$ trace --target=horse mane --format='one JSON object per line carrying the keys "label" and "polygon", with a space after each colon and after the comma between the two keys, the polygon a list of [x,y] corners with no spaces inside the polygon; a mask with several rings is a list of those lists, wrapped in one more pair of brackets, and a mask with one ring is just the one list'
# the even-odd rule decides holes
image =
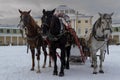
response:
{"label": "horse mane", "polygon": [[58,17],[54,15],[53,15],[51,19],[51,25],[50,23],[51,33],[57,35],[58,35],[60,31],[61,27],[60,21]]}
{"label": "horse mane", "polygon": [[30,17],[31,26],[35,27],[33,28],[38,28],[39,26],[35,21],[31,15],[29,15]]}
{"label": "horse mane", "polygon": [[97,20],[96,21],[93,26],[92,30],[92,34],[96,34],[96,28],[100,28],[101,26],[101,17]]}

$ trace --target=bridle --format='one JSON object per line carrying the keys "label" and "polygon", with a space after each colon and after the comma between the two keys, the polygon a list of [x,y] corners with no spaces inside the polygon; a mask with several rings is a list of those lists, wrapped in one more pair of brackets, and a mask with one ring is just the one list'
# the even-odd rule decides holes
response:
{"label": "bridle", "polygon": [[[92,33],[94,37],[97,41],[104,41],[105,40],[107,36],[105,35],[104,34],[104,32],[109,30],[111,34],[112,32],[112,30],[110,26],[112,24],[109,24],[113,22],[111,22],[111,18],[103,18],[106,23],[107,28],[106,26],[105,28],[102,26],[101,25],[102,24],[101,17],[99,22],[101,22],[97,24],[99,24],[99,27],[103,28],[102,29],[101,33],[102,31],[103,35],[103,36],[98,36],[96,33],[96,31],[94,27],[93,29],[94,32]],[[97,26],[93,26],[95,27]]]}
{"label": "bridle", "polygon": [[[19,28],[20,26],[20,30],[23,38],[29,40],[34,40],[40,36],[38,33],[36,36],[28,36],[28,31],[33,32],[33,29],[31,28],[35,28],[29,23],[31,23],[30,20],[31,22],[30,15],[26,15],[28,16],[26,17],[22,16],[24,17],[20,16],[20,21],[18,25]],[[23,36],[23,31],[25,31],[25,33],[26,37]]]}
{"label": "bridle", "polygon": [[[43,14],[43,17],[41,19],[42,20],[42,24],[41,27],[42,27],[42,33],[47,35],[50,39],[52,39],[53,41],[58,40],[62,35],[65,34],[65,27],[64,27],[65,26],[59,17],[53,14],[49,14],[49,15],[47,13],[46,14]],[[53,26],[59,26],[60,23],[60,32],[58,32],[59,34],[56,34],[54,35],[54,34],[53,35],[51,29],[53,29]],[[56,25],[55,21],[56,22],[56,19],[57,21],[59,20],[59,22],[58,25]],[[47,29],[46,31],[46,33],[43,32],[45,29]],[[47,29],[48,28],[48,29]],[[43,29],[44,29],[44,30]]]}

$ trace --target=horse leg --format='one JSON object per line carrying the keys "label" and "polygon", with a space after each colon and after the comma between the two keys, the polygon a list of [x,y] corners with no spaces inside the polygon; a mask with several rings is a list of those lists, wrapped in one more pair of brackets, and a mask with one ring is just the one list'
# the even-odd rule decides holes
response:
{"label": "horse leg", "polygon": [[37,73],[40,73],[40,48],[37,48],[37,58],[38,64],[37,69],[38,67]]}
{"label": "horse leg", "polygon": [[49,67],[51,67],[51,54],[50,56],[51,51],[49,47]]}
{"label": "horse leg", "polygon": [[94,64],[93,66],[92,54],[91,53],[89,58],[90,60],[91,66],[93,69]]}
{"label": "horse leg", "polygon": [[58,75],[57,66],[57,58],[56,53],[56,49],[53,49],[51,53],[52,53],[52,57],[54,61],[54,68],[53,75]]}
{"label": "horse leg", "polygon": [[61,62],[61,66],[59,76],[62,76],[60,77],[64,76],[64,71],[65,59],[65,48],[61,48],[61,59],[60,57]]}
{"label": "horse leg", "polygon": [[30,48],[31,52],[32,60],[32,66],[31,71],[33,71],[34,70],[35,62],[34,63],[35,55],[35,50],[32,48]]}
{"label": "horse leg", "polygon": [[103,69],[101,68],[103,67],[102,63],[104,60],[104,55],[105,55],[103,50],[100,50],[100,54],[99,59],[100,59],[100,63],[99,67],[100,67],[99,73],[104,73]]}
{"label": "horse leg", "polygon": [[66,67],[65,65],[66,69],[68,69],[70,68],[69,64],[69,60],[70,54],[71,46],[68,46],[66,49],[67,56]]}
{"label": "horse leg", "polygon": [[92,55],[93,67],[93,74],[97,74],[97,56],[95,51]]}
{"label": "horse leg", "polygon": [[44,47],[42,47],[44,54],[44,63],[42,67],[45,68],[46,64],[47,54],[46,48]]}

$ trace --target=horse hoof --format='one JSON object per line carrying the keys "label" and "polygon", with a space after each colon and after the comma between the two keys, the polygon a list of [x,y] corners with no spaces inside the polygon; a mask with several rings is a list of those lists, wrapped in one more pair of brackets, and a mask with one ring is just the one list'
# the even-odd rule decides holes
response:
{"label": "horse hoof", "polygon": [[97,72],[93,72],[93,74],[97,74]]}
{"label": "horse hoof", "polygon": [[52,67],[50,64],[49,67]]}
{"label": "horse hoof", "polygon": [[59,74],[60,77],[63,77],[64,75],[63,71],[62,73],[61,71]]}
{"label": "horse hoof", "polygon": [[92,69],[94,66],[95,65],[91,65]]}
{"label": "horse hoof", "polygon": [[35,73],[40,73],[40,70],[39,70]]}
{"label": "horse hoof", "polygon": [[53,75],[58,75],[58,73],[59,72],[55,71],[54,70]]}
{"label": "horse hoof", "polygon": [[34,68],[29,69],[32,71],[34,71]]}
{"label": "horse hoof", "polygon": [[66,69],[70,69],[70,67],[68,66],[66,66]]}
{"label": "horse hoof", "polygon": [[99,70],[99,73],[104,73],[104,71],[103,70]]}
{"label": "horse hoof", "polygon": [[45,66],[42,66],[42,68],[45,68]]}

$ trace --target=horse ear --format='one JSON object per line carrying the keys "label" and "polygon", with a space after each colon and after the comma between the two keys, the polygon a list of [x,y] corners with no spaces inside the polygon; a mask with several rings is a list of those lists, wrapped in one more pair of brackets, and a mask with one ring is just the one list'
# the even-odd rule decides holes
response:
{"label": "horse ear", "polygon": [[98,12],[99,16],[102,17],[102,14]]}
{"label": "horse ear", "polygon": [[54,13],[56,9],[56,8],[52,10],[53,15]]}
{"label": "horse ear", "polygon": [[22,12],[19,8],[19,11],[18,9],[19,13],[23,13]]}
{"label": "horse ear", "polygon": [[45,9],[43,9],[42,13],[43,11],[43,15],[45,13]]}
{"label": "horse ear", "polygon": [[31,10],[30,11],[29,9],[28,14],[30,14]]}
{"label": "horse ear", "polygon": [[109,15],[111,16],[115,13],[113,12]]}

